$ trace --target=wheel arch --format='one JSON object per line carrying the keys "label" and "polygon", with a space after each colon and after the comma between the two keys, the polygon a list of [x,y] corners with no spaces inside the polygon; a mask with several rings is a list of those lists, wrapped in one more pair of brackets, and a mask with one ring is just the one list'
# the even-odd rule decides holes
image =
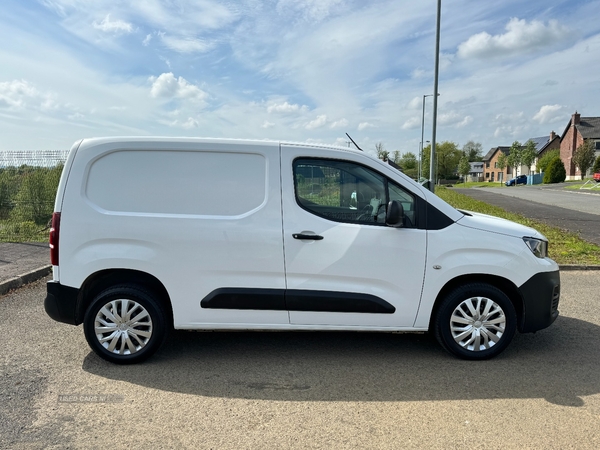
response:
{"label": "wheel arch", "polygon": [[434,321],[438,310],[444,298],[453,290],[460,286],[472,283],[487,283],[499,289],[507,295],[514,307],[517,315],[517,328],[520,332],[523,324],[524,312],[524,300],[518,288],[514,283],[507,279],[496,275],[486,274],[469,274],[459,276],[448,281],[439,292],[433,306],[429,322],[429,331],[433,330]]}
{"label": "wheel arch", "polygon": [[79,292],[76,311],[76,318],[77,324],[82,324],[86,310],[96,296],[102,291],[112,286],[123,284],[137,285],[150,291],[156,295],[158,299],[164,307],[168,315],[166,319],[169,326],[173,327],[173,312],[171,300],[167,290],[161,281],[154,276],[148,273],[136,270],[128,269],[108,269],[99,271],[88,276],[82,285]]}

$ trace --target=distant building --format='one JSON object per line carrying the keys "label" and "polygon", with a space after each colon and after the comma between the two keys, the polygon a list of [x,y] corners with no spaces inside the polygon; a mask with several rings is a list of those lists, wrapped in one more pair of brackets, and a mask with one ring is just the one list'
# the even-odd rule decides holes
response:
{"label": "distant building", "polygon": [[536,147],[536,151],[537,155],[531,168],[531,172],[537,172],[536,168],[539,160],[541,158],[549,151],[555,149],[560,149],[560,136],[556,135],[556,133],[552,130],[549,136],[544,136],[535,138],[531,138],[526,141],[526,143],[529,141],[533,141]]}
{"label": "distant building", "polygon": [[483,174],[484,168],[483,170],[484,164],[483,162],[469,162],[470,166],[470,170],[468,175],[469,181],[476,182],[485,180],[484,179]]}
{"label": "distant building", "polygon": [[504,146],[500,146],[491,149],[483,158],[483,177],[484,181],[493,182],[503,182],[512,177],[512,167],[507,167],[502,170],[498,168],[498,158],[501,153],[504,153],[507,157],[510,152],[510,147]]}
{"label": "distant building", "polygon": [[595,143],[596,157],[600,156],[600,117],[581,117],[577,110],[572,116],[563,133],[560,139],[560,156],[566,170],[566,179],[569,180],[580,178],[581,174],[579,170],[573,162],[573,156],[576,149],[587,140],[591,140]]}

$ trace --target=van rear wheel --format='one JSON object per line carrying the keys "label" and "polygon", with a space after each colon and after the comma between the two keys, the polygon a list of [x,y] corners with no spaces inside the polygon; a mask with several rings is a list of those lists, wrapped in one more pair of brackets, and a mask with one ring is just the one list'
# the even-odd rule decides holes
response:
{"label": "van rear wheel", "polygon": [[437,340],[447,351],[463,359],[480,360],[492,358],[498,355],[508,346],[516,331],[517,317],[514,306],[506,294],[494,286],[484,283],[472,283],[460,287],[452,291],[442,302],[435,317],[434,329]]}
{"label": "van rear wheel", "polygon": [[119,364],[129,364],[141,362],[151,356],[160,346],[166,337],[167,326],[165,310],[154,295],[137,286],[131,285],[118,285],[105,290],[96,296],[86,311],[83,323],[85,336],[92,350],[102,358],[108,361]]}

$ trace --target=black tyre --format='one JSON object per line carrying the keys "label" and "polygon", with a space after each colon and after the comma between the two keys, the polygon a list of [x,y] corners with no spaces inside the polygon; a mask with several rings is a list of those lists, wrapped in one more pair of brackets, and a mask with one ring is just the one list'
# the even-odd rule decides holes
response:
{"label": "black tyre", "polygon": [[509,298],[500,289],[485,283],[475,283],[462,286],[454,290],[442,301],[434,319],[434,332],[439,343],[449,352],[463,359],[478,360],[488,359],[497,356],[508,346],[516,331],[517,317],[515,309]]}
{"label": "black tyre", "polygon": [[102,358],[108,361],[119,364],[131,364],[140,362],[151,356],[162,344],[168,331],[167,318],[164,308],[154,295],[137,286],[131,285],[119,285],[107,289],[96,296],[89,306],[85,314],[83,323],[85,336],[92,350]]}

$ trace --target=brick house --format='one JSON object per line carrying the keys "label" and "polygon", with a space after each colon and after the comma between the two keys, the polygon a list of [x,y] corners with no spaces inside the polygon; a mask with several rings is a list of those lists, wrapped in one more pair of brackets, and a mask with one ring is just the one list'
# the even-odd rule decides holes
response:
{"label": "brick house", "polygon": [[510,147],[504,146],[500,146],[491,149],[483,158],[483,177],[484,181],[493,182],[503,182],[511,178],[513,172],[511,167],[507,167],[502,170],[498,169],[498,158],[501,153],[504,153],[507,157],[510,152]]}
{"label": "brick house", "polygon": [[572,161],[573,155],[576,149],[587,140],[595,141],[596,157],[600,156],[600,117],[581,117],[577,111],[572,116],[563,133],[560,140],[560,156],[566,170],[566,180],[573,180],[581,177],[580,171]]}

